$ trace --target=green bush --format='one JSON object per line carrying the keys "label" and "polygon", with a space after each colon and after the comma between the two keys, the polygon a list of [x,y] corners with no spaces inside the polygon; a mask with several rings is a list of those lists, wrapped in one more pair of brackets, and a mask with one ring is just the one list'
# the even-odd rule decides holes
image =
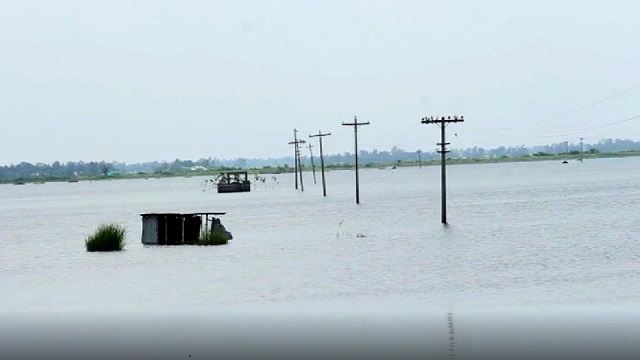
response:
{"label": "green bush", "polygon": [[104,224],[99,226],[97,230],[85,240],[86,248],[88,252],[98,252],[119,251],[123,250],[125,244],[124,242],[124,238],[126,231],[125,227],[115,224]]}
{"label": "green bush", "polygon": [[228,238],[224,234],[219,231],[214,230],[210,230],[208,233],[204,231],[201,233],[196,245],[206,246],[211,245],[226,245],[228,242]]}

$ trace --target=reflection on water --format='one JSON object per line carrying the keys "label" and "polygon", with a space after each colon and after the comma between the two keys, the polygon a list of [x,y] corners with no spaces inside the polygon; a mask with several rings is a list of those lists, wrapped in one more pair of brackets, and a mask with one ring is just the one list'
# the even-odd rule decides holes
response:
{"label": "reflection on water", "polygon": [[449,332],[449,357],[455,357],[455,333],[454,326],[453,315],[450,311],[447,315],[448,328]]}

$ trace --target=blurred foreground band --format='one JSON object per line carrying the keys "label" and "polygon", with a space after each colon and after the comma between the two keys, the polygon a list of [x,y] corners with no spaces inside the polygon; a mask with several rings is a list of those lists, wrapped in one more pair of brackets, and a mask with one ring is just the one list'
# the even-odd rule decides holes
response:
{"label": "blurred foreground band", "polygon": [[104,313],[86,312],[4,312],[0,314],[0,359],[304,359],[640,359],[640,307],[612,308],[607,307],[501,308],[481,309],[463,308],[450,311],[438,309],[412,309],[387,307],[378,309],[350,308],[265,309],[233,308],[210,311],[186,311],[170,309],[161,312],[141,311]]}

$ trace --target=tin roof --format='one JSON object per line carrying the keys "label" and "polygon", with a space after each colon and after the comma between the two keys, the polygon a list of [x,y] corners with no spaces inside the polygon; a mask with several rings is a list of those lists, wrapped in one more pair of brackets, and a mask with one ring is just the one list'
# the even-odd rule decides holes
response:
{"label": "tin roof", "polygon": [[139,215],[144,216],[182,216],[201,215],[224,215],[227,213],[225,212],[198,212],[196,213],[143,213]]}

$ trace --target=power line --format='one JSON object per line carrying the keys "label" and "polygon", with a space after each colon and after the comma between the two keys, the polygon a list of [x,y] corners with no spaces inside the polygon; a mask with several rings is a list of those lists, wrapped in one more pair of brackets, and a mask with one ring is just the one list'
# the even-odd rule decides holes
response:
{"label": "power line", "polygon": [[615,125],[635,120],[640,119],[640,115],[637,115],[626,119],[605,124],[595,127],[584,130],[567,133],[553,135],[541,136],[532,136],[532,138],[553,138],[571,136],[576,135],[580,135],[592,131],[597,130]]}
{"label": "power line", "polygon": [[630,91],[640,86],[640,82],[633,85],[613,94],[586,105],[584,105],[575,109],[553,117],[546,120],[532,122],[525,124],[508,127],[485,129],[473,129],[476,131],[493,131],[510,130],[514,130],[520,128],[543,124],[551,122],[574,114],[589,108],[593,107]]}

